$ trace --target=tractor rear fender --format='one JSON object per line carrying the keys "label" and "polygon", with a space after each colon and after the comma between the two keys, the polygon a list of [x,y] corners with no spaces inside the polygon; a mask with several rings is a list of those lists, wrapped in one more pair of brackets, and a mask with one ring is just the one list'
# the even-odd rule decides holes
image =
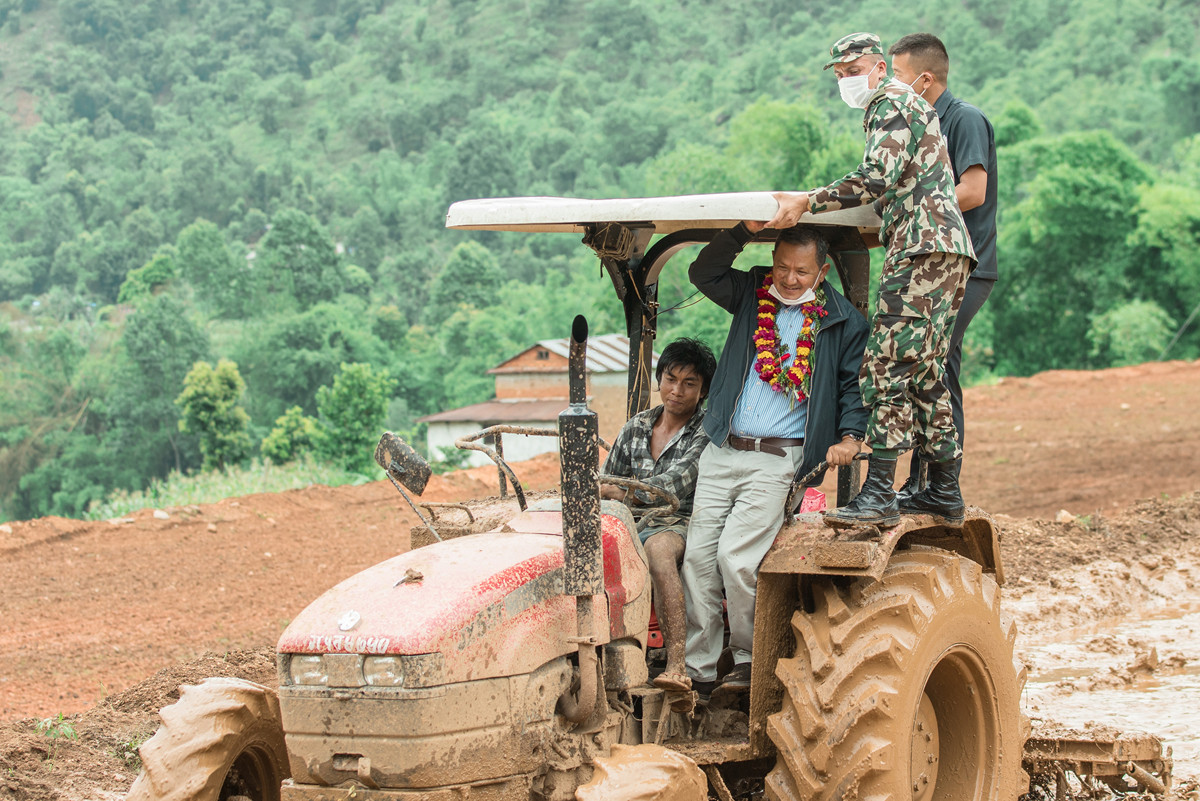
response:
{"label": "tractor rear fender", "polygon": [[1005,582],[1000,553],[1000,534],[989,514],[976,507],[968,507],[962,529],[950,528],[937,523],[929,515],[903,515],[899,525],[878,535],[871,528],[861,538],[849,538],[824,525],[818,513],[802,514],[782,529],[760,567],[760,574],[816,575],[881,578],[894,550],[914,545],[926,545],[957,553],[977,563],[1001,585]]}

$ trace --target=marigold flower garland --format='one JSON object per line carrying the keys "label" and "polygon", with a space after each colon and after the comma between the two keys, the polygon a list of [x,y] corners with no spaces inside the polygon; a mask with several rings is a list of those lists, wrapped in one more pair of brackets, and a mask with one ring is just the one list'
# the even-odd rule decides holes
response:
{"label": "marigold flower garland", "polygon": [[812,371],[811,356],[821,321],[828,313],[825,308],[826,296],[820,286],[815,291],[816,298],[801,305],[805,319],[796,343],[795,358],[786,370],[782,366],[788,357],[787,346],[779,341],[776,317],[780,304],[769,292],[774,277],[768,272],[764,277],[763,284],[756,292],[758,300],[757,325],[754,335],[756,350],[755,369],[761,379],[777,392],[785,392],[796,402],[805,400],[808,396]]}

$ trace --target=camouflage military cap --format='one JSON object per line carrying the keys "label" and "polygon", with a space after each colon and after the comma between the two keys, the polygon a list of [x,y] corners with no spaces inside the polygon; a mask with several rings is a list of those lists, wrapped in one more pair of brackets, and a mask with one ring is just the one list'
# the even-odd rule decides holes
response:
{"label": "camouflage military cap", "polygon": [[828,69],[836,64],[854,61],[865,55],[874,54],[883,55],[883,51],[879,37],[874,34],[866,32],[858,32],[843,37],[836,42],[830,49],[831,60],[825,64],[824,69]]}

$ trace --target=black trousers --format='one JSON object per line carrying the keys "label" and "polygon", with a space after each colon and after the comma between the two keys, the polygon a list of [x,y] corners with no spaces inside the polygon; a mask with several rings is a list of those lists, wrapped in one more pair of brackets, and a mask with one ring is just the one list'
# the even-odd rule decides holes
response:
{"label": "black trousers", "polygon": [[[952,333],[944,371],[944,383],[950,395],[951,409],[959,447],[961,448],[965,440],[962,386],[960,382],[962,354],[962,344],[969,324],[985,303],[995,285],[995,279],[983,279],[970,277],[967,282],[963,299],[961,303]],[[911,473],[915,475],[919,465],[918,453],[915,447],[912,453]]]}
{"label": "black trousers", "polygon": [[978,279],[971,277],[967,282],[964,295],[952,334],[944,372],[946,386],[950,393],[953,418],[960,449],[965,441],[964,430],[963,395],[960,380],[962,356],[962,345],[967,328],[974,317],[983,306],[995,286],[995,279]]}

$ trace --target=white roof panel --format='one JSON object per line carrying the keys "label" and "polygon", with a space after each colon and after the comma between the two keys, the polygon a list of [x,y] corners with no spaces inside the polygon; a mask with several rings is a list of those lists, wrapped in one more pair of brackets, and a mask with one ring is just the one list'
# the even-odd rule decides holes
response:
{"label": "white roof panel", "polygon": [[[663,234],[691,228],[720,229],[728,228],[743,220],[770,220],[779,207],[771,192],[743,192],[651,198],[593,199],[549,197],[525,197],[466,200],[452,204],[447,214],[446,228],[466,230],[503,230],[533,232],[584,232],[587,225],[608,222],[651,225],[656,233]],[[801,222],[819,225],[850,226],[865,229],[879,229],[881,219],[870,206],[804,216]]]}

